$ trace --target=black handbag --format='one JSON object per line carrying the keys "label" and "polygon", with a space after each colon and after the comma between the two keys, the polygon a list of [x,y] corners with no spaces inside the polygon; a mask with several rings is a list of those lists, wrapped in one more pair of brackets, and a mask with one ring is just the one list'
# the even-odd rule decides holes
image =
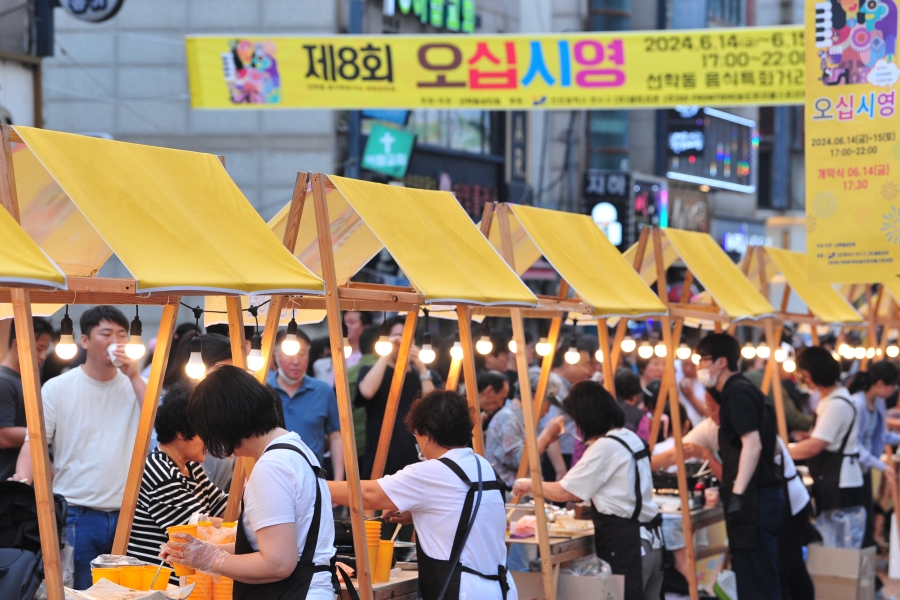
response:
{"label": "black handbag", "polygon": [[32,600],[43,578],[43,566],[37,554],[29,550],[20,549],[0,548],[0,598],[7,600]]}

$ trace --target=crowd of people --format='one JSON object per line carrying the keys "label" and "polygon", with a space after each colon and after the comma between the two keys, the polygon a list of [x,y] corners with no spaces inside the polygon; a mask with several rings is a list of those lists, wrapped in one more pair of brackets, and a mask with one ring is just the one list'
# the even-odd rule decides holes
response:
{"label": "crowd of people", "polygon": [[[332,598],[335,591],[333,506],[349,503],[330,345],[298,331],[299,352],[284,352],[285,331],[278,332],[272,368],[264,384],[232,364],[228,330],[200,332],[193,323],[177,327],[137,505],[127,554],[154,563],[163,544],[166,560],[234,578],[236,597],[275,597],[287,587],[305,590],[307,598]],[[859,506],[867,512],[863,546],[884,542],[884,528],[872,482],[876,471],[889,486],[897,485],[893,469],[880,458],[886,444],[900,443],[890,411],[896,403],[900,368],[888,361],[876,362],[848,377],[829,349],[811,346],[798,351],[795,373],[780,372],[791,444],[779,438],[773,398],[762,393],[762,366],[742,359],[740,342],[728,333],[702,336],[694,351],[697,360],[674,361],[686,458],[706,462],[719,483],[739,598],[813,599],[814,592],[801,549],[814,537],[810,514]],[[533,493],[534,482],[519,477],[526,437],[520,383],[508,334],[498,327],[491,329],[492,351],[476,357],[479,415],[470,414],[464,388],[445,390],[446,362],[426,364],[413,343],[387,455],[382,471],[372,474],[405,321],[398,316],[373,326],[371,313],[347,312],[343,317],[351,350],[347,359],[364,507],[383,512],[384,521],[416,525],[420,584],[427,599],[449,585],[450,597],[517,598],[507,567],[504,500]],[[625,578],[625,600],[660,598],[665,564],[686,577],[688,567],[680,519],[662,519],[653,497],[653,472],[675,467],[672,415],[667,406],[657,427],[653,424],[665,359],[624,354],[614,371],[615,398],[603,386],[596,336],[582,334],[561,341],[579,354],[577,362],[556,351],[540,414],[537,442],[546,500],[583,505],[594,525],[597,555]],[[53,490],[67,499],[66,540],[73,550],[76,590],[91,586],[90,561],[111,551],[147,383],[145,366],[127,356],[128,319],[114,306],[96,306],[81,315],[81,354],[60,374],[46,379],[42,388],[46,435],[52,452]],[[6,356],[0,364],[0,475],[29,483],[32,474],[14,326]],[[187,536],[167,543],[166,529],[199,513],[221,523],[235,455],[257,460],[245,489],[235,545],[218,547]],[[206,377],[194,381],[185,372],[193,336],[200,336]],[[38,361],[43,364],[55,334],[49,320],[34,318]],[[526,345],[531,390],[537,389],[541,360],[530,337]],[[476,422],[484,434],[485,457],[470,450]],[[810,496],[794,462],[805,463],[814,482]],[[375,353],[375,343],[383,331],[392,343],[392,352]],[[647,446],[653,429],[659,430],[652,457]],[[706,531],[695,532],[695,545],[706,544]]]}

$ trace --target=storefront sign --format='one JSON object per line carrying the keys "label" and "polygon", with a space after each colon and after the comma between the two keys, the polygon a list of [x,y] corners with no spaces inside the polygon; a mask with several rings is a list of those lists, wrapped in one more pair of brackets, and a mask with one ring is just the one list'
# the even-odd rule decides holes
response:
{"label": "storefront sign", "polygon": [[527,183],[528,170],[528,114],[524,111],[508,111],[506,123],[506,150],[505,175],[507,187],[507,201],[522,204],[532,203],[531,191]]}
{"label": "storefront sign", "polygon": [[406,173],[410,155],[414,146],[415,136],[405,131],[391,128],[375,123],[372,127],[362,157],[362,168],[386,174],[401,179]]}
{"label": "storefront sign", "polygon": [[482,219],[485,203],[500,201],[499,189],[503,181],[503,158],[486,155],[473,155],[467,156],[458,152],[445,152],[441,148],[422,146],[417,146],[410,159],[408,172],[403,179],[404,185],[412,188],[448,191],[452,192],[466,212],[475,222]]}
{"label": "storefront sign", "polygon": [[475,11],[475,0],[383,0],[383,15],[388,16],[394,16],[398,14],[412,14],[419,18],[420,22],[439,29],[443,28],[449,31],[455,32],[474,33],[476,24]]}
{"label": "storefront sign", "polygon": [[898,9],[896,0],[866,0],[861,3],[807,1],[805,6],[807,51],[805,127],[806,169],[807,256],[810,281],[832,283],[869,283],[887,280],[900,273],[900,187],[897,182],[900,154],[895,111],[897,84],[900,73],[897,61]]}
{"label": "storefront sign", "polygon": [[740,261],[744,256],[748,248],[752,246],[773,246],[772,239],[766,235],[765,223],[763,222],[716,218],[712,220],[710,233],[720,244],[725,251],[736,261]]}
{"label": "storefront sign", "polygon": [[490,35],[294,37],[187,37],[186,44],[192,108],[395,108],[484,109],[488,110],[648,108],[687,105],[714,106],[800,104],[804,97],[803,32],[798,26],[771,28],[713,29],[690,31],[602,32],[531,35]]}
{"label": "storefront sign", "polygon": [[98,23],[108,20],[115,16],[124,3],[124,0],[59,0],[62,7],[72,16],[80,20]]}
{"label": "storefront sign", "polygon": [[604,232],[612,243],[623,250],[632,244],[635,239],[634,223],[631,201],[630,173],[626,171],[590,169],[585,172],[582,190],[585,204],[585,211]]}

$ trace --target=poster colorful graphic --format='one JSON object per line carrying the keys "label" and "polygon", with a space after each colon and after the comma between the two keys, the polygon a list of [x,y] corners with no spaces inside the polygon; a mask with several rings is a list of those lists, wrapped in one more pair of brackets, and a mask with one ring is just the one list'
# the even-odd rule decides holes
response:
{"label": "poster colorful graphic", "polygon": [[895,0],[844,0],[820,1],[806,0],[807,71],[806,82],[806,200],[809,279],[814,282],[841,283],[875,283],[900,274],[900,190],[896,181],[900,168],[900,142],[897,138],[895,120],[896,85],[900,75],[897,60],[898,7]]}
{"label": "poster colorful graphic", "polygon": [[[583,109],[669,107],[677,105],[715,106],[801,104],[804,96],[804,48],[802,27],[711,29],[692,31],[598,32],[545,35],[487,35],[291,37],[187,37],[186,46],[192,104],[196,109],[267,108],[328,108],[343,109],[386,108]],[[873,29],[870,37],[888,37],[878,29]],[[852,75],[836,74],[841,81]],[[853,77],[862,73],[854,66]]]}

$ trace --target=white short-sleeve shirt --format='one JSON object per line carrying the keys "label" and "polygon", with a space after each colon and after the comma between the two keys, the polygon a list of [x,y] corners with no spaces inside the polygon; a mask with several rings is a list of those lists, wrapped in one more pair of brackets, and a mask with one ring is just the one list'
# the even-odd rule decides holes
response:
{"label": "white short-sleeve shirt", "polygon": [[[410,465],[393,475],[386,476],[378,480],[379,485],[399,511],[411,513],[418,541],[426,555],[436,560],[448,560],[469,487],[447,466],[438,460],[428,460]],[[485,575],[497,575],[498,566],[507,564],[505,503],[501,493],[491,490],[483,493],[481,504],[470,534],[461,554],[460,563]],[[460,600],[499,600],[502,596],[499,583],[463,572],[461,579]],[[476,459],[481,462],[482,481],[495,481],[495,475],[490,463],[467,448],[449,450],[443,455],[458,465],[472,482],[477,481]],[[508,575],[509,591],[506,600],[517,600],[518,596],[512,577]]]}
{"label": "white short-sleeve shirt", "polygon": [[[855,409],[846,388],[840,387],[821,400],[816,408],[817,418],[811,437],[821,440],[826,442],[825,450],[833,452],[839,452],[848,428],[852,421],[852,426],[844,451],[845,455],[858,452],[858,419],[855,419]],[[855,488],[863,485],[863,474],[858,458],[844,456],[840,476],[840,488]],[[849,401],[836,397],[841,396]]]}
{"label": "white short-sleeve shirt", "polygon": [[[325,481],[317,478],[304,459],[295,452],[285,449],[276,449],[262,454],[254,466],[243,493],[244,512],[242,524],[249,543],[254,550],[259,550],[257,531],[263,528],[292,522],[297,524],[298,561],[302,553],[313,518],[317,484],[320,489],[322,506],[318,539],[313,561],[317,565],[329,565],[334,552],[334,526],[330,492]],[[334,595],[330,573],[316,573],[313,577],[308,598],[333,600]],[[285,443],[293,445],[300,449],[313,465],[319,466],[316,456],[302,441],[297,433],[290,433],[274,439],[268,446]]]}

